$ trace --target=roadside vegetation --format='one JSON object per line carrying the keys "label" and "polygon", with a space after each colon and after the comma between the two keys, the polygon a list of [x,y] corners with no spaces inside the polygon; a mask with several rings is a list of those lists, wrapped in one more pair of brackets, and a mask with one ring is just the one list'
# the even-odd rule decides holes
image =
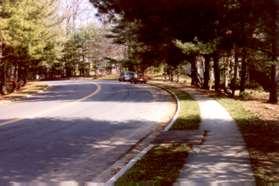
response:
{"label": "roadside vegetation", "polygon": [[33,80],[43,80],[64,79],[74,77],[95,77],[104,72],[111,72],[113,67],[117,61],[115,60],[121,58],[123,47],[112,42],[113,40],[104,36],[111,32],[105,27],[99,27],[90,20],[86,20],[87,24],[83,24],[80,19],[84,13],[92,8],[90,2],[87,7],[83,4],[87,1],[75,0],[4,0],[0,2],[0,96],[12,93],[25,86],[28,81]]}

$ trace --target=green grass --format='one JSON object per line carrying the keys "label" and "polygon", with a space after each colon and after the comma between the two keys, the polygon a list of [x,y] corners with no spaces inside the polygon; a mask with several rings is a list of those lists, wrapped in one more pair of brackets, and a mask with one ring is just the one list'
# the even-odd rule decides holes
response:
{"label": "green grass", "polygon": [[176,121],[172,127],[171,130],[189,130],[198,129],[200,125],[201,120],[199,107],[197,101],[196,101],[188,94],[182,91],[172,88],[171,91],[173,91],[177,96],[179,100],[180,108],[179,116],[178,117]]}
{"label": "green grass", "polygon": [[191,130],[198,129],[200,125],[201,120],[199,106],[197,102],[187,93],[176,88],[172,86],[159,84],[159,86],[171,91],[172,92],[178,97],[180,106],[180,111],[177,119],[171,129],[172,130]]}
{"label": "green grass", "polygon": [[191,149],[185,144],[166,144],[164,145],[159,145],[153,148],[140,160],[129,170],[127,171],[125,175],[120,178],[116,183],[116,185],[140,185],[144,186],[149,185],[172,185],[175,181],[178,176],[179,176],[179,172],[183,167],[185,163],[188,153]]}
{"label": "green grass", "polygon": [[[172,185],[176,180],[180,173],[180,171],[183,167],[186,161],[188,153],[191,149],[187,144],[177,144],[164,144],[158,145],[153,148],[140,160],[119,179],[116,183],[116,185]],[[156,85],[174,92],[177,96],[180,102],[180,111],[178,117],[171,130],[182,130],[195,129],[199,128],[200,120],[201,122],[199,107],[196,101],[188,94],[174,87],[166,85],[158,84],[154,84]]]}
{"label": "green grass", "polygon": [[241,129],[245,127],[249,127],[251,125],[258,119],[256,115],[253,113],[246,110],[243,106],[240,100],[237,100],[229,98],[224,97],[221,97],[217,98],[217,101],[226,108],[226,109],[231,115],[235,121],[236,121],[240,128]]}
{"label": "green grass", "polygon": [[216,98],[228,111],[234,119],[238,125],[244,139],[249,152],[251,163],[252,168],[255,176],[257,185],[279,185],[279,137],[278,133],[279,129],[278,121],[274,121],[270,120],[266,121],[259,118],[253,113],[245,109],[242,101],[229,98]]}

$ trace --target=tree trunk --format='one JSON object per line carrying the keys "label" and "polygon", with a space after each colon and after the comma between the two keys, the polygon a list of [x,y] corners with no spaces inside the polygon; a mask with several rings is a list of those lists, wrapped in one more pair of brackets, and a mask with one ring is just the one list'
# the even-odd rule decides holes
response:
{"label": "tree trunk", "polygon": [[269,102],[273,104],[277,104],[278,103],[277,90],[276,72],[276,64],[273,64],[271,67],[271,84],[272,84],[270,88],[269,98]]}
{"label": "tree trunk", "polygon": [[27,76],[28,70],[26,65],[19,65],[19,72],[20,86],[24,86],[27,82]]}
{"label": "tree trunk", "polygon": [[15,90],[18,90],[20,88],[19,85],[19,75],[18,77],[19,70],[17,62],[15,62],[14,67],[14,76]]}
{"label": "tree trunk", "polygon": [[173,76],[173,72],[174,71],[170,70],[169,79],[172,83],[174,81]]}
{"label": "tree trunk", "polygon": [[203,88],[208,90],[209,88],[209,78],[210,62],[210,57],[209,55],[205,55],[204,57],[205,59],[205,64],[204,77]]}
{"label": "tree trunk", "polygon": [[246,51],[243,51],[242,59],[241,68],[241,73],[240,88],[240,96],[242,97],[244,94],[246,86],[247,70],[246,54]]}
{"label": "tree trunk", "polygon": [[198,75],[197,70],[196,57],[192,57],[191,60],[191,79],[192,77],[191,85],[196,86],[198,83]]}
{"label": "tree trunk", "polygon": [[0,82],[1,83],[0,88],[0,93],[5,94],[7,94],[7,64],[4,60],[3,62],[3,56],[5,56],[4,51],[4,47],[5,47],[4,43],[0,42],[0,60],[1,60],[0,62],[2,63],[2,67],[0,66],[1,67],[0,70],[1,73],[0,74],[1,77]]}
{"label": "tree trunk", "polygon": [[7,76],[6,78],[7,74],[6,75],[7,68],[7,64],[4,62],[1,69],[1,81],[0,79],[1,83],[1,94],[5,94],[3,95],[7,94]]}
{"label": "tree trunk", "polygon": [[227,94],[231,93],[228,91],[229,84],[230,68],[230,61],[228,56],[227,56],[225,57],[224,58],[224,92]]}
{"label": "tree trunk", "polygon": [[235,46],[234,62],[234,66],[233,77],[231,85],[232,93],[231,97],[232,96],[233,97],[235,96],[235,92],[237,88],[237,78],[238,70],[238,66],[239,60],[238,62],[239,55],[238,57],[239,53],[238,55],[238,50]]}
{"label": "tree trunk", "polygon": [[216,52],[213,56],[213,60],[214,64],[213,63],[214,71],[215,86],[215,90],[216,92],[220,92],[220,71],[219,62],[219,58],[217,53]]}
{"label": "tree trunk", "polygon": [[176,67],[175,74],[176,72],[176,80],[179,84],[180,76],[180,67],[178,67],[180,66]]}
{"label": "tree trunk", "polygon": [[278,27],[278,5],[276,1],[272,11],[273,11],[273,30],[272,47],[273,59],[273,63],[271,67],[271,85],[269,93],[269,102],[273,104],[277,104],[278,103],[277,90],[277,65],[276,65],[278,62],[277,58],[278,56],[278,34],[279,36]]}

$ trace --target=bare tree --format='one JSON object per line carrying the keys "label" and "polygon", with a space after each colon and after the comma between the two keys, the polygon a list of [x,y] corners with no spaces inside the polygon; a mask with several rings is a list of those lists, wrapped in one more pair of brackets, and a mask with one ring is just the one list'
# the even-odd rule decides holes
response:
{"label": "bare tree", "polygon": [[82,26],[89,25],[93,22],[96,21],[95,14],[96,14],[96,10],[94,8],[90,3],[85,0],[59,0],[60,2],[60,11],[61,11],[64,18],[64,24],[66,32],[66,34],[69,34],[75,32],[78,28]]}

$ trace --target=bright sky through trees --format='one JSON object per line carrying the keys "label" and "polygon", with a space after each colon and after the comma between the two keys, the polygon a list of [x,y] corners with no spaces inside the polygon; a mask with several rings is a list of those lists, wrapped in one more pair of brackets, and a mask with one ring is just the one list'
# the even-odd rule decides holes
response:
{"label": "bright sky through trees", "polygon": [[69,9],[74,10],[72,9],[76,10],[77,15],[76,22],[76,26],[79,27],[88,25],[93,23],[100,27],[101,23],[95,15],[97,12],[97,11],[94,7],[89,1],[90,0],[59,0],[60,2],[60,8],[61,15],[67,15],[72,13],[74,12],[69,11]]}

